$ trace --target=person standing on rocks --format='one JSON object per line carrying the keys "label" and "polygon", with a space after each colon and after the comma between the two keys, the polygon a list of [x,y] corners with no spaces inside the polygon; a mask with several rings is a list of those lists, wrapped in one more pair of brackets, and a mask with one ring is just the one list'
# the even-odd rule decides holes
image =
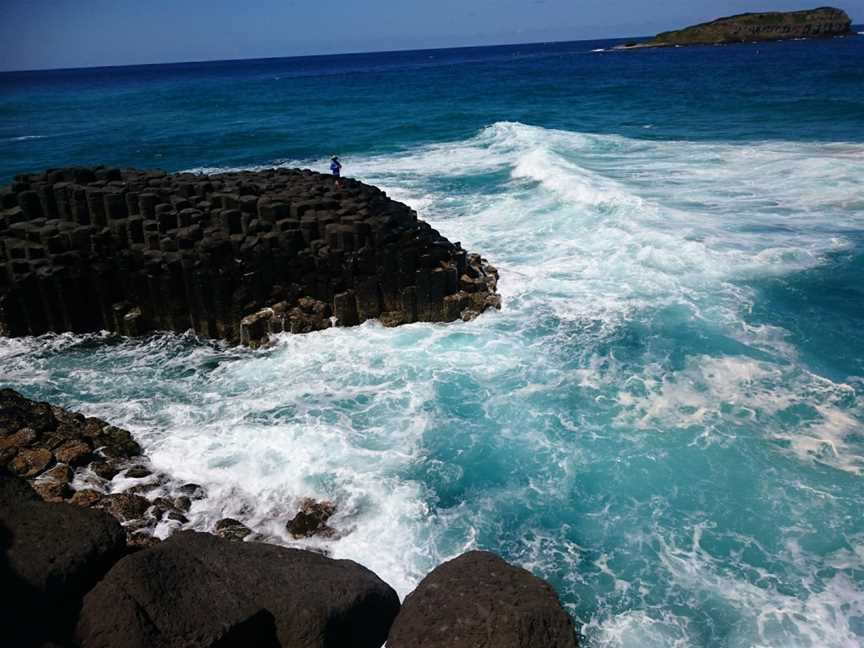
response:
{"label": "person standing on rocks", "polygon": [[335,154],[331,159],[330,169],[332,173],[335,178],[335,185],[338,189],[340,186],[340,181],[342,164],[341,163]]}

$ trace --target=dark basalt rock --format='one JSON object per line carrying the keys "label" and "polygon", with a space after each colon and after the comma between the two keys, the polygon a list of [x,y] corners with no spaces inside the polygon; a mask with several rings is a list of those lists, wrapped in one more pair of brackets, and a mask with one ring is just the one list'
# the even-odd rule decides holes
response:
{"label": "dark basalt rock", "polygon": [[110,481],[120,472],[116,465],[103,461],[98,461],[90,463],[89,468],[94,474],[103,479]]}
{"label": "dark basalt rock", "polygon": [[79,506],[88,508],[97,505],[104,499],[105,495],[93,489],[82,489],[75,492],[69,500],[69,503]]}
{"label": "dark basalt rock", "polygon": [[230,518],[223,518],[217,522],[215,529],[215,534],[220,537],[231,540],[241,541],[251,534],[252,530],[238,520]]}
{"label": "dark basalt rock", "polygon": [[151,505],[150,501],[140,495],[128,493],[110,494],[102,499],[99,505],[104,507],[117,519],[124,522],[135,520],[142,518]]}
{"label": "dark basalt rock", "polygon": [[191,483],[185,483],[178,489],[183,495],[193,500],[200,500],[207,496],[203,487],[197,484]]}
{"label": "dark basalt rock", "polygon": [[337,509],[334,503],[327,501],[317,501],[311,498],[307,498],[302,501],[296,516],[287,523],[287,530],[296,539],[305,538],[315,536],[331,537],[335,534],[335,530],[328,526],[327,522]]}
{"label": "dark basalt rock", "polygon": [[573,622],[564,610],[550,585],[523,569],[512,566],[496,555],[486,552],[472,551],[439,566],[424,578],[416,590],[407,597],[387,639],[387,648],[474,648],[481,646],[500,648],[576,648],[577,642]]}
{"label": "dark basalt rock", "polygon": [[21,477],[29,478],[37,476],[53,463],[54,458],[50,450],[43,448],[26,448],[19,450],[14,458],[9,464],[11,471]]}
{"label": "dark basalt rock", "polygon": [[386,638],[390,626],[400,607],[396,593],[372,572],[350,561],[328,559],[315,553],[250,542],[232,542],[207,534],[182,532],[153,547],[123,558],[85,598],[76,634],[83,648],[147,647],[268,646],[287,648],[322,648],[326,647],[379,648]]}
{"label": "dark basalt rock", "polygon": [[310,332],[336,325],[351,326],[376,317],[389,326],[419,321],[455,321],[501,305],[496,292],[497,273],[480,258],[449,242],[405,205],[389,199],[381,190],[347,178],[336,187],[331,177],[305,170],[285,169],[206,175],[98,167],[55,169],[16,176],[12,184],[0,190],[0,335],[36,335],[51,331],[92,332],[106,330],[129,336],[157,330],[194,331],[203,336],[259,346],[274,332]]}
{"label": "dark basalt rock", "polygon": [[92,448],[86,443],[79,440],[69,440],[54,450],[54,456],[58,462],[73,466],[79,466],[88,463],[92,456]]}
{"label": "dark basalt rock", "polygon": [[0,471],[0,578],[4,602],[0,607],[0,625],[3,629],[2,644],[10,646],[38,645],[46,638],[64,643],[75,622],[75,617],[83,596],[126,551],[125,534],[116,521],[104,512],[79,508],[61,503],[44,503],[24,481]]}
{"label": "dark basalt rock", "polygon": [[13,390],[3,388],[0,392],[0,436],[8,435],[23,428],[30,428],[37,434],[57,429],[57,420],[50,405],[46,403],[38,403],[25,398]]}
{"label": "dark basalt rock", "polygon": [[72,495],[72,491],[68,484],[50,480],[38,480],[32,483],[32,487],[41,497],[44,501],[51,502],[63,502],[68,496]]}
{"label": "dark basalt rock", "polygon": [[[101,419],[91,418],[29,399],[11,389],[2,389],[0,393],[0,419],[6,427],[0,427],[0,466],[21,477],[29,479],[32,487],[43,500],[50,502],[67,502],[83,508],[104,508],[120,522],[131,527],[133,522],[151,525],[144,517],[152,503],[134,492],[108,494],[90,486],[74,491],[72,484],[77,470],[109,480],[123,468],[123,463],[141,454],[141,449],[128,431],[110,425]],[[128,476],[152,474],[145,466],[138,464],[127,469]],[[153,488],[159,484],[139,485],[129,491]],[[100,456],[113,457],[110,461],[90,461]],[[186,518],[177,510],[178,518],[172,518],[181,523]]]}
{"label": "dark basalt rock", "polygon": [[151,470],[144,466],[134,466],[125,470],[124,475],[126,478],[137,479],[145,478],[150,476],[153,474]]}

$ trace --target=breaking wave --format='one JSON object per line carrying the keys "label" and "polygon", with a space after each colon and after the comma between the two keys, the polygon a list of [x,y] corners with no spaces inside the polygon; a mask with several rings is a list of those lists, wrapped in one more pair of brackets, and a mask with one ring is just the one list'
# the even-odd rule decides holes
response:
{"label": "breaking wave", "polygon": [[[500,270],[504,309],[463,325],[416,324],[390,330],[375,324],[281,338],[273,349],[249,352],[174,334],[133,341],[97,336],[57,336],[0,342],[5,382],[133,429],[158,468],[206,486],[211,496],[191,510],[191,524],[205,529],[222,516],[242,517],[256,529],[289,544],[310,545],[366,564],[405,595],[431,566],[472,546],[491,549],[551,580],[571,613],[583,624],[587,646],[851,646],[864,641],[864,527],[860,515],[864,447],[861,375],[828,375],[811,366],[788,323],[753,316],[766,299],[762,284],[824,269],[855,250],[864,219],[864,146],[856,144],[650,142],[499,122],[464,140],[344,160],[346,173],[382,187],[394,198],[409,203],[446,236],[489,258]],[[304,496],[333,499],[338,505],[336,540],[291,541],[283,526]]]}

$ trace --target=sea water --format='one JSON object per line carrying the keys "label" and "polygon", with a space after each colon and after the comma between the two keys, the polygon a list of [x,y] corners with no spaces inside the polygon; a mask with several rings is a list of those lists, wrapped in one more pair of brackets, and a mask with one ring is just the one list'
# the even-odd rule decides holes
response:
{"label": "sea water", "polygon": [[[95,334],[0,340],[1,384],[130,428],[159,469],[206,486],[210,497],[192,508],[191,527],[207,529],[223,516],[241,517],[262,534],[365,563],[405,596],[433,566],[470,548],[489,549],[551,581],[591,647],[852,647],[864,644],[864,180],[864,37],[837,40],[616,53],[600,42],[0,75],[0,176],[66,164],[99,163],[197,171],[300,165],[325,170],[330,153],[341,154],[346,174],[380,186],[452,239],[487,257],[501,272],[502,309],[465,324],[416,324],[388,330],[376,323],[278,339],[271,349],[252,351],[173,333],[134,340]],[[292,541],[283,528],[303,495],[336,501],[338,539]]]}

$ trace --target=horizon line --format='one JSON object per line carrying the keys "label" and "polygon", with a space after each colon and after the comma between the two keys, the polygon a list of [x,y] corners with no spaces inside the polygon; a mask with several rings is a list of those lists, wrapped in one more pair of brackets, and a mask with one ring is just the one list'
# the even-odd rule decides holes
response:
{"label": "horizon line", "polygon": [[[599,38],[588,38],[568,40],[531,41],[498,43],[479,45],[459,45],[443,47],[403,48],[380,50],[361,50],[327,53],[295,54],[280,56],[245,57],[226,59],[219,58],[209,59],[197,59],[140,63],[127,63],[112,65],[88,65],[72,67],[53,67],[5,70],[0,69],[0,75],[45,72],[65,72],[70,71],[151,67],[167,65],[173,65],[262,61],[287,59],[320,58],[369,54],[392,54],[412,52],[419,52],[518,46],[542,45],[623,40],[646,39],[652,36],[622,36]],[[864,27],[864,23],[858,24],[853,21],[850,27],[854,29]]]}
{"label": "horizon line", "polygon": [[167,61],[144,63],[129,63],[113,65],[89,65],[73,67],[53,67],[12,70],[0,70],[0,75],[36,72],[53,72],[141,67],[171,65],[236,62],[245,61],[260,61],[286,59],[319,58],[368,54],[394,54],[398,53],[436,51],[463,49],[473,49],[535,45],[552,45],[557,44],[606,41],[639,39],[650,38],[646,36],[629,36],[627,37],[593,38],[570,40],[531,41],[487,44],[483,45],[462,45],[443,47],[413,48],[400,48],[388,50],[360,50],[344,52],[309,54],[297,54],[282,56],[246,57],[227,59],[206,59]]}

